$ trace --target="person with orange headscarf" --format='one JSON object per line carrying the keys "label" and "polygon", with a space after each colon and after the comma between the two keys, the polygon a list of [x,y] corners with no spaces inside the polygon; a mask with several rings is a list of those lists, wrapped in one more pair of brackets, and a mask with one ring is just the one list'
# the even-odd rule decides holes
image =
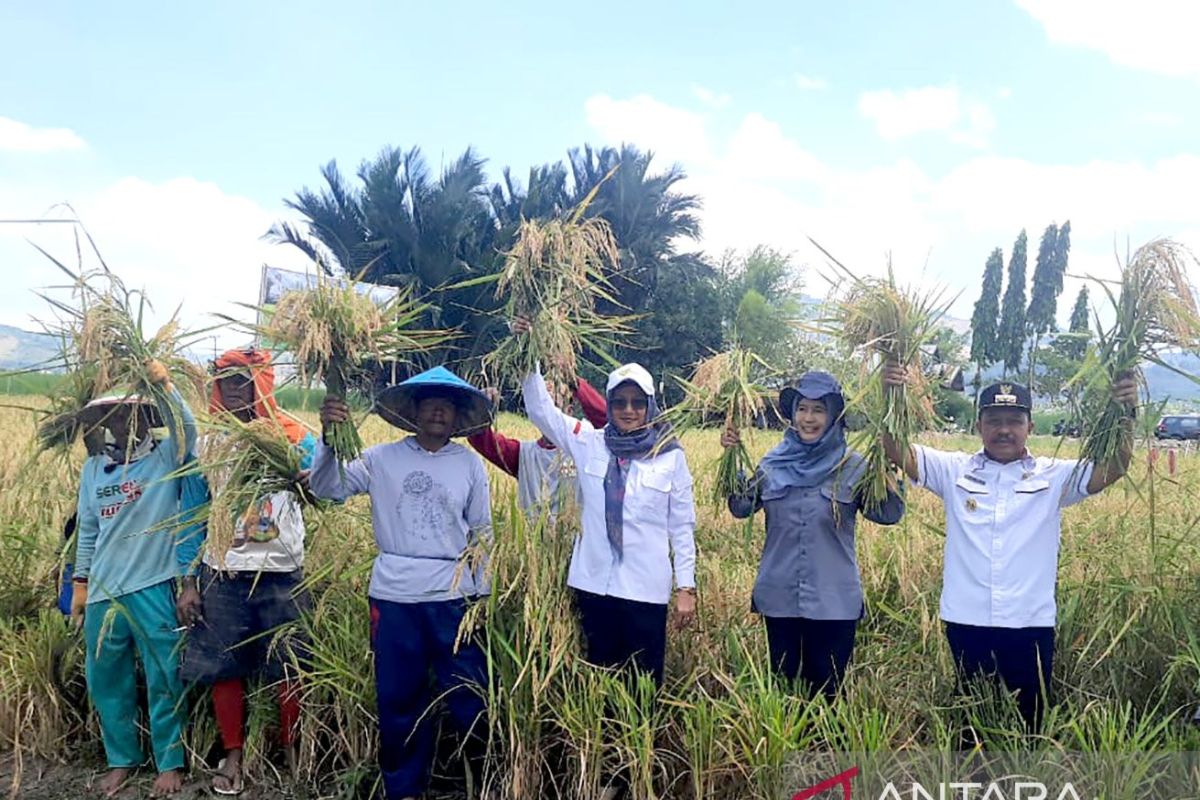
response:
{"label": "person with orange headscarf", "polygon": [[[176,549],[183,577],[177,604],[179,623],[190,628],[180,670],[185,681],[211,685],[216,719],[226,753],[212,782],[213,791],[221,795],[239,795],[243,786],[241,767],[245,724],[245,680],[257,675],[278,687],[281,745],[291,763],[300,710],[296,660],[306,657],[307,643],[294,624],[312,602],[303,584],[304,524],[300,499],[292,490],[268,494],[236,521],[233,545],[222,557],[203,545],[203,526],[193,524],[193,533]],[[316,449],[315,436],[277,406],[274,396],[274,373],[269,352],[258,350],[230,350],[214,362],[210,412],[246,423],[259,419],[273,420],[301,453],[302,468],[308,470]],[[205,487],[199,475],[184,490],[184,508],[203,505],[209,492],[220,493],[221,486]]]}

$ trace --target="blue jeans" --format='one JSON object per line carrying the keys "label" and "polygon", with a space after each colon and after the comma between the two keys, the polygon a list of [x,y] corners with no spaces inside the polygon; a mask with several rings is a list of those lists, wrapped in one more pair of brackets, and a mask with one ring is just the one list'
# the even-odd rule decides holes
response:
{"label": "blue jeans", "polygon": [[380,736],[379,762],[386,794],[391,800],[420,795],[426,790],[436,743],[436,715],[428,711],[438,697],[443,697],[452,721],[464,736],[464,754],[478,782],[486,748],[487,728],[483,691],[489,677],[486,656],[474,637],[468,637],[454,653],[454,643],[468,604],[463,600],[411,603],[398,603],[371,598],[371,641],[374,654]]}

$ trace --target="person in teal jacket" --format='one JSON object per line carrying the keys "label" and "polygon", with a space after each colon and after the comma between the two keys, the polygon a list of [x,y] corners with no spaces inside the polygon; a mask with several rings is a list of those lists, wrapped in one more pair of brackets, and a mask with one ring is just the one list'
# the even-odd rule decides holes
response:
{"label": "person in teal jacket", "polygon": [[[180,792],[185,755],[182,737],[185,720],[182,683],[178,674],[178,650],[173,582],[178,573],[175,550],[180,488],[176,473],[195,448],[196,420],[160,363],[148,364],[153,383],[164,389],[168,400],[159,408],[136,395],[115,395],[94,399],[84,411],[85,426],[104,428],[107,442],[104,453],[89,457],[82,468],[77,513],[77,549],[71,607],[74,620],[83,626],[86,649],[86,675],[89,694],[98,715],[109,770],[95,788],[106,797],[115,796],[146,758],[139,740],[135,658],[140,658],[146,679],[150,735],[158,775],[151,790],[155,797]],[[151,430],[165,421],[170,436],[156,440]]]}

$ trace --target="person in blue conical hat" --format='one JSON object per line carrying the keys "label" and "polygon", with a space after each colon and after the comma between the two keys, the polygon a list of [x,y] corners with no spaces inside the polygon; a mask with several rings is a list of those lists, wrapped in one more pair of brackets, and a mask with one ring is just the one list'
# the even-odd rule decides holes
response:
{"label": "person in blue conical hat", "polygon": [[[487,659],[477,640],[470,638],[454,646],[467,607],[488,593],[484,553],[492,535],[488,477],[481,457],[453,439],[490,426],[493,406],[485,394],[442,367],[435,367],[381,392],[373,409],[386,421],[415,435],[366,449],[361,457],[341,467],[325,440],[318,444],[309,485],[315,496],[339,501],[360,493],[371,497],[373,528],[379,553],[373,565],[369,594],[380,735],[379,762],[389,800],[421,796],[426,790],[435,747],[436,717],[426,711],[435,698],[444,697],[452,720],[464,735],[467,759],[478,783],[486,747],[487,727],[483,698],[476,688],[487,684]],[[323,427],[351,418],[345,402],[328,396],[320,411]]]}
{"label": "person in blue conical hat", "polygon": [[[846,449],[844,396],[837,380],[827,372],[810,371],[779,393],[779,411],[789,425],[782,442],[766,454],[743,491],[728,497],[728,508],[735,518],[744,519],[763,509],[766,517],[766,537],[752,596],[751,609],[765,618],[771,667],[790,683],[799,677],[810,698],[819,693],[834,699],[853,652],[857,625],[864,611],[863,591],[856,557],[855,532],[858,513],[879,524],[892,525],[900,521],[905,509],[903,499],[892,490],[877,508],[864,504],[854,486],[866,467],[863,457]],[[723,447],[737,447],[741,437],[731,427],[721,437]]]}

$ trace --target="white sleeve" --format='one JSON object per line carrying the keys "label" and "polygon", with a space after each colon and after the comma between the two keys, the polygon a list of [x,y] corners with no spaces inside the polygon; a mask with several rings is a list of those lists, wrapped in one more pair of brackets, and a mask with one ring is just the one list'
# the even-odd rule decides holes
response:
{"label": "white sleeve", "polygon": [[672,478],[672,486],[668,501],[668,534],[670,539],[673,561],[675,584],[677,588],[695,588],[695,566],[696,552],[694,538],[696,519],[693,492],[693,480],[684,455],[681,449],[677,459],[677,465]]}
{"label": "white sleeve", "polygon": [[1061,460],[1056,459],[1054,463],[1056,480],[1060,482],[1061,488],[1059,507],[1064,508],[1077,504],[1090,497],[1087,487],[1093,472],[1094,465],[1091,461]]}
{"label": "white sleeve", "polygon": [[343,501],[352,496],[368,492],[370,487],[370,471],[367,466],[368,452],[364,452],[360,458],[341,466],[331,448],[322,441],[317,446],[309,479],[309,486],[315,497],[339,501]]}
{"label": "white sleeve", "polygon": [[529,419],[549,441],[557,447],[570,453],[573,459],[580,460],[579,446],[587,435],[591,434],[595,429],[586,419],[580,420],[566,414],[556,407],[546,388],[544,379],[538,370],[526,376],[522,386],[526,413]]}
{"label": "white sleeve", "polygon": [[950,487],[957,478],[963,461],[970,458],[969,454],[941,451],[919,445],[911,445],[916,457],[918,476],[918,485],[943,498]]}

